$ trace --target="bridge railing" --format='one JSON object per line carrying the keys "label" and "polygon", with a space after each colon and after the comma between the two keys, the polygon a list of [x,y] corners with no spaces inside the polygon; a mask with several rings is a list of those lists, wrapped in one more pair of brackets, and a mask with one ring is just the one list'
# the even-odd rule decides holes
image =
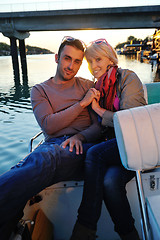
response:
{"label": "bridge railing", "polygon": [[[113,1],[110,3],[107,2],[109,1],[104,1],[98,0],[100,1],[94,0],[80,0],[82,1],[74,0],[59,0],[61,1],[55,0],[55,1],[49,2],[27,2],[23,3],[5,4],[0,4],[0,12],[18,12],[35,11],[54,10],[60,10],[75,9],[79,9],[98,8],[103,8],[118,7],[137,6],[137,4],[134,5],[133,1],[128,1],[127,6],[125,2],[118,0]],[[152,5],[157,5],[157,0],[151,0],[153,1],[148,0],[144,0],[144,5],[142,1],[141,6]]]}

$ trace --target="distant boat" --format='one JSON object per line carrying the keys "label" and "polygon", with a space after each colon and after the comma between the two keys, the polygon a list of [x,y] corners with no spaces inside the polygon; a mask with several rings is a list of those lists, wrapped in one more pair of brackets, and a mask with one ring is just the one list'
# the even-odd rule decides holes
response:
{"label": "distant boat", "polygon": [[154,55],[150,55],[147,57],[151,60],[157,60],[158,54],[156,53],[152,54]]}

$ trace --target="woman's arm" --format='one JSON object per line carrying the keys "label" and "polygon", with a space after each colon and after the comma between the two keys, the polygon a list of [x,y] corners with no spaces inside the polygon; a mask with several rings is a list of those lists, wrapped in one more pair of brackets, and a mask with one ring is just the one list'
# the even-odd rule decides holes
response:
{"label": "woman's arm", "polygon": [[106,126],[113,127],[113,114],[114,114],[113,112],[100,107],[99,102],[95,100],[93,100],[92,104],[92,108],[101,118],[102,116],[102,123],[101,121],[102,126]]}
{"label": "woman's arm", "polygon": [[98,101],[94,99],[92,102],[92,108],[101,118],[106,110],[103,108],[101,108]]}
{"label": "woman's arm", "polygon": [[140,106],[146,105],[146,102],[144,96],[144,92],[142,83],[136,74],[132,71],[125,69],[126,70],[122,70],[121,74],[120,83],[120,110],[122,110]]}

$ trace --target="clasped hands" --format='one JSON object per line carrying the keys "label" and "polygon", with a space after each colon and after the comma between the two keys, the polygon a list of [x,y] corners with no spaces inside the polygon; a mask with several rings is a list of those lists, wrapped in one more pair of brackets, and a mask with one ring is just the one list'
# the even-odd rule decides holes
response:
{"label": "clasped hands", "polygon": [[100,98],[100,92],[94,88],[90,88],[86,94],[80,102],[80,105],[84,108],[91,104],[91,103],[96,102],[98,103]]}
{"label": "clasped hands", "polygon": [[[78,133],[62,142],[61,145],[62,148],[66,148],[67,145],[69,145],[69,151],[72,153],[75,146],[76,152],[77,156],[78,155],[83,153],[83,149],[82,142],[85,142],[85,139],[83,135],[79,133]],[[94,111],[94,108],[98,105],[99,107],[100,92],[94,88],[90,88],[84,97],[80,102],[80,105],[84,108],[91,104],[92,107]]]}

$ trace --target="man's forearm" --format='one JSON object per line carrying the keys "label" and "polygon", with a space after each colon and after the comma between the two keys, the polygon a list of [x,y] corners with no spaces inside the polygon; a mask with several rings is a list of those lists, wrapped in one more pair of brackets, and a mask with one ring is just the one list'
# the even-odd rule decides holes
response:
{"label": "man's forearm", "polygon": [[80,141],[84,143],[85,141],[86,143],[86,139],[84,135],[80,133],[74,135],[80,140]]}

